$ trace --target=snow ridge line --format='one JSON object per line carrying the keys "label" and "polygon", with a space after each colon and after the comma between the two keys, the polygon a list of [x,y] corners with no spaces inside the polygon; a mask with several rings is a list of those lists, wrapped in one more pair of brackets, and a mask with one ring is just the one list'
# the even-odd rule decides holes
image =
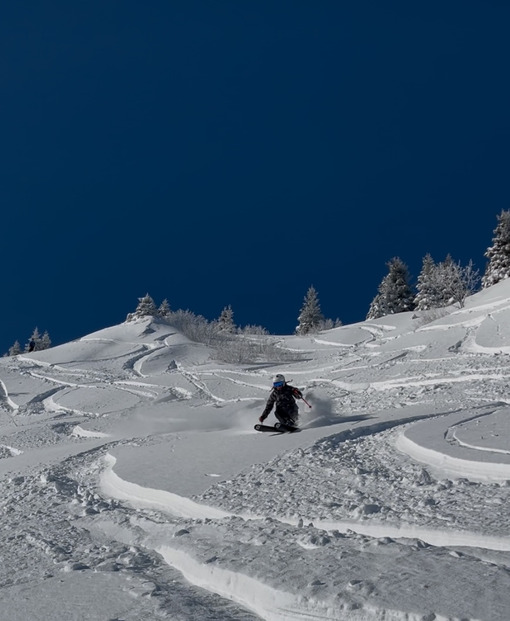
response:
{"label": "snow ridge line", "polygon": [[[15,411],[19,409],[19,405],[14,402],[10,397],[7,388],[5,384],[1,379],[0,382],[0,386],[4,394],[5,402],[13,411]],[[0,397],[1,399],[1,394]]]}
{"label": "snow ridge line", "polygon": [[[245,513],[236,514],[213,507],[197,503],[189,499],[167,491],[148,488],[123,480],[114,473],[113,468],[117,459],[109,453],[104,458],[107,467],[100,474],[100,488],[103,493],[112,498],[123,500],[136,507],[143,508],[152,508],[184,519],[220,519],[236,517],[246,520],[265,520],[267,516]],[[365,522],[322,520],[307,516],[306,520],[316,528],[328,531],[338,531],[342,533],[355,532],[359,534],[377,538],[388,537],[395,539],[401,538],[418,539],[430,545],[441,547],[463,546],[510,552],[510,538],[496,537],[465,531],[429,529],[412,525],[391,525],[380,522]],[[302,518],[293,519],[271,516],[282,523],[297,527]]]}
{"label": "snow ridge line", "polygon": [[296,611],[297,615],[278,614],[278,608],[290,609],[297,604],[296,597],[288,593],[282,592],[265,585],[259,581],[244,575],[197,561],[187,553],[168,546],[159,546],[155,551],[159,553],[168,564],[176,569],[191,583],[221,596],[232,600],[246,608],[253,611],[266,621],[292,621],[299,618],[304,621],[320,618],[329,618],[316,616],[310,617],[303,615],[301,610]]}
{"label": "snow ridge line", "polygon": [[233,516],[232,514],[216,508],[198,504],[189,499],[167,491],[148,488],[121,479],[113,470],[116,460],[113,455],[107,454],[104,458],[107,468],[100,474],[100,489],[107,495],[114,498],[127,501],[132,504],[144,508],[149,507],[169,513],[179,517],[197,519],[220,519]]}
{"label": "snow ridge line", "polygon": [[[452,438],[461,446],[470,449],[484,452],[506,454],[510,454],[510,451],[505,449],[500,449],[493,447],[492,448],[475,445],[464,441],[459,439],[457,435],[456,431],[453,431]],[[510,476],[507,478],[510,479]]]}
{"label": "snow ridge line", "polygon": [[[429,529],[416,525],[390,525],[380,522],[358,522],[319,520],[311,518],[310,522],[314,527],[327,531],[338,531],[346,535],[349,531],[375,538],[381,538],[388,537],[392,539],[416,539],[435,547],[443,547],[447,548],[456,547],[478,548],[499,551],[510,551],[510,538],[491,536],[465,531]],[[280,521],[292,525],[298,525],[299,520],[293,520],[274,518]]]}
{"label": "snow ridge line", "polygon": [[[457,409],[432,415],[423,414],[405,418],[401,418],[390,421],[384,421],[349,429],[318,440],[316,441],[315,445],[327,444],[334,445],[344,442],[348,440],[353,440],[385,431],[404,425],[417,422],[429,420],[450,415],[463,411],[460,407]],[[308,426],[304,424],[300,427],[304,429]]]}
{"label": "snow ridge line", "polygon": [[[433,467],[440,468],[442,472],[455,478],[459,477],[468,478],[474,481],[503,483],[510,480],[510,463],[496,462],[486,462],[479,460],[454,456],[442,451],[437,451],[421,442],[417,443],[413,439],[416,428],[411,427],[403,431],[397,439],[395,445],[398,450],[408,455],[413,459]],[[461,409],[448,413],[458,415],[450,421],[446,431],[436,431],[435,436],[441,435],[446,443],[449,439],[453,440],[459,447],[463,447],[472,454],[484,449],[477,447],[471,447],[460,442],[456,436],[455,429],[461,424],[494,414],[500,406],[508,406],[503,402],[492,403],[488,411],[489,405],[477,406],[484,411],[469,414]],[[426,425],[433,418],[421,420],[422,424]],[[500,453],[508,454],[508,451],[501,450]],[[488,452],[497,452],[492,449]]]}
{"label": "snow ridge line", "polygon": [[[248,576],[215,566],[211,563],[205,564],[197,561],[188,554],[168,546],[160,546],[155,549],[169,565],[178,570],[189,582],[225,598],[229,599],[254,612],[266,621],[312,621],[349,619],[349,621],[374,621],[386,619],[404,619],[401,612],[370,607],[357,610],[346,610],[341,600],[335,605],[315,599],[311,600],[300,595],[278,590]],[[418,621],[424,618],[421,614],[417,616],[405,614],[406,621]],[[440,617],[433,617],[439,621]]]}
{"label": "snow ridge line", "polygon": [[437,467],[455,477],[463,477],[478,481],[502,482],[510,480],[510,464],[487,462],[475,462],[451,456],[420,445],[416,443],[403,433],[396,441],[396,446],[399,450],[408,455],[433,467]]}

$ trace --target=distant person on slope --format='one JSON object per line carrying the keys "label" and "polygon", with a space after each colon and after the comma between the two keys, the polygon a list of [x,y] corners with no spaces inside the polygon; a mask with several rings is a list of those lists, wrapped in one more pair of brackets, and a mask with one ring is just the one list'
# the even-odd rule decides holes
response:
{"label": "distant person on slope", "polygon": [[272,388],[264,410],[259,419],[261,423],[267,418],[273,407],[276,403],[275,416],[279,422],[291,426],[297,426],[299,413],[296,399],[302,399],[303,396],[300,390],[286,383],[285,378],[282,374],[277,374],[274,379]]}

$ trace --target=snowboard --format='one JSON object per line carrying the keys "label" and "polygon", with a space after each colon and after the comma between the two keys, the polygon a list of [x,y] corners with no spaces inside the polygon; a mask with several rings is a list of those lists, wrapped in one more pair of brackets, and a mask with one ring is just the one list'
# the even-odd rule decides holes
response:
{"label": "snowboard", "polygon": [[262,432],[271,432],[284,433],[289,432],[287,433],[297,432],[301,430],[297,427],[289,426],[278,422],[273,426],[261,424],[256,424],[254,427],[255,430]]}

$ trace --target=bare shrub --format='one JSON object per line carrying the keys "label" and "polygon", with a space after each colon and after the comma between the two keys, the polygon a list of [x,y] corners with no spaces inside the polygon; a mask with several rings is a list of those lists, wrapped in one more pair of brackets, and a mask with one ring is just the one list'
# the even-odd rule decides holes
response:
{"label": "bare shrub", "polygon": [[449,315],[451,311],[444,307],[440,308],[433,308],[426,311],[421,312],[420,316],[417,316],[418,323],[417,326],[418,328]]}
{"label": "bare shrub", "polygon": [[176,328],[185,336],[194,342],[200,342],[214,349],[214,357],[224,362],[240,364],[245,364],[257,362],[282,362],[300,359],[299,355],[279,346],[277,338],[272,338],[266,334],[263,328],[251,326],[246,332],[238,334],[230,334],[219,329],[218,322],[210,322],[202,316],[196,315],[188,310],[184,311],[180,310],[170,313],[165,317],[165,321]]}

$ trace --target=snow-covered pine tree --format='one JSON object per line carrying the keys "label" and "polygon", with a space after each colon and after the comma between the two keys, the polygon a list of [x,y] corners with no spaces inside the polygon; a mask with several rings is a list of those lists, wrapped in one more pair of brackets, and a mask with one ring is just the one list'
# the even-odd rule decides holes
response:
{"label": "snow-covered pine tree", "polygon": [[134,319],[143,317],[148,316],[158,316],[158,310],[154,301],[152,297],[147,293],[144,297],[138,298],[139,302],[136,309],[134,313],[129,313],[126,320],[129,321]]}
{"label": "snow-covered pine tree", "polygon": [[414,310],[414,294],[410,282],[409,272],[406,264],[399,257],[395,257],[387,263],[389,272],[383,279],[378,289],[378,293],[373,300],[366,318],[367,320],[376,319],[385,315]]}
{"label": "snow-covered pine tree", "polygon": [[[373,299],[370,305],[369,310],[366,316],[366,320],[372,320],[384,316],[385,312],[384,311],[385,306],[383,297],[381,293],[377,293]],[[382,285],[382,281],[379,286],[380,288]]]}
{"label": "snow-covered pine tree", "polygon": [[424,258],[422,270],[418,279],[417,288],[418,292],[415,298],[416,310],[427,310],[445,307],[457,302],[462,309],[466,298],[476,290],[480,279],[478,270],[475,269],[471,260],[465,268],[459,262],[455,262],[449,253],[444,261],[437,264],[435,264],[429,254]]}
{"label": "snow-covered pine tree", "polygon": [[487,288],[510,276],[510,210],[502,210],[501,214],[497,217],[498,223],[493,232],[494,236],[492,240],[493,244],[486,250],[485,255],[489,260],[487,264],[486,269],[481,281],[482,288]]}
{"label": "snow-covered pine tree", "polygon": [[303,335],[313,332],[316,332],[320,329],[321,323],[325,320],[321,310],[316,289],[312,286],[310,286],[305,297],[298,319],[298,324],[295,330],[296,334]]}
{"label": "snow-covered pine tree", "polygon": [[237,330],[233,318],[233,311],[230,305],[224,307],[217,321],[217,327],[218,331],[223,333],[230,334],[234,334]]}
{"label": "snow-covered pine tree", "polygon": [[462,269],[459,262],[457,264],[449,253],[443,262],[437,265],[438,278],[439,284],[442,290],[442,296],[440,306],[447,306],[456,302],[461,294],[461,290],[463,290],[462,277]]}
{"label": "snow-covered pine tree", "polygon": [[442,300],[442,293],[440,284],[438,280],[438,271],[437,266],[431,255],[428,252],[422,260],[422,267],[418,277],[416,286],[417,292],[414,301],[416,310],[428,310],[440,307]]}
{"label": "snow-covered pine tree", "polygon": [[20,344],[18,340],[16,340],[13,345],[9,348],[7,356],[14,356],[20,354],[22,351]]}
{"label": "snow-covered pine tree", "polygon": [[45,331],[42,336],[40,342],[40,349],[49,349],[51,346],[51,340],[48,331]]}
{"label": "snow-covered pine tree", "polygon": [[160,305],[158,309],[157,314],[158,316],[163,318],[167,316],[171,313],[171,309],[167,299],[165,298]]}

